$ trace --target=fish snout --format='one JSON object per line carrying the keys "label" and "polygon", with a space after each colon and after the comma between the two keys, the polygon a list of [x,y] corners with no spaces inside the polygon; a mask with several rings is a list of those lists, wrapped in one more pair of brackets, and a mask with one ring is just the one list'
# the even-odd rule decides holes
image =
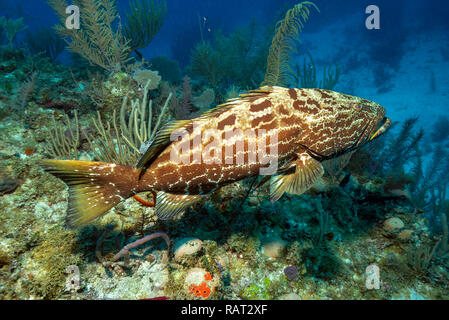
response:
{"label": "fish snout", "polygon": [[392,123],[391,119],[387,117],[384,117],[382,121],[380,123],[377,130],[375,132],[370,138],[369,140],[371,141],[376,138],[377,138],[386,132],[390,127]]}

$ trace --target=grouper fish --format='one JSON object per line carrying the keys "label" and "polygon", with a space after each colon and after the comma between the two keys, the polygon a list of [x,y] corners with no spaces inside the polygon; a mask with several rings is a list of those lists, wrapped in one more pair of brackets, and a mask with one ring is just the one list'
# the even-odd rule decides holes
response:
{"label": "grouper fish", "polygon": [[149,191],[156,192],[156,215],[162,219],[168,219],[180,213],[206,195],[223,186],[247,178],[263,174],[269,177],[271,202],[277,201],[284,193],[301,194],[308,190],[324,173],[322,162],[353,152],[385,132],[391,124],[391,120],[385,117],[386,110],[377,103],[361,98],[323,89],[300,89],[276,87],[261,87],[226,102],[195,119],[169,122],[158,131],[135,167],[112,163],[60,160],[44,160],[40,163],[44,169],[64,181],[69,186],[68,213],[68,226],[82,225],[104,214],[119,203],[140,192]]}

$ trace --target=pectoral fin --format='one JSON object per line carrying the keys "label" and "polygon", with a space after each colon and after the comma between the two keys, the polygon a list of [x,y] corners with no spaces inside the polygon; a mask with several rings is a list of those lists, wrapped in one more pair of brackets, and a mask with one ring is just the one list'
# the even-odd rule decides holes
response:
{"label": "pectoral fin", "polygon": [[308,153],[304,152],[299,155],[298,160],[295,160],[295,172],[290,174],[284,174],[272,176],[270,182],[270,192],[271,202],[277,201],[285,192],[299,195],[303,193],[316,183],[319,178],[324,174],[324,169],[320,162],[311,157]]}
{"label": "pectoral fin", "polygon": [[192,205],[201,199],[204,195],[192,195],[176,194],[172,194],[161,191],[157,192],[156,207],[156,214],[160,219],[165,220],[169,219],[184,211],[188,207]]}

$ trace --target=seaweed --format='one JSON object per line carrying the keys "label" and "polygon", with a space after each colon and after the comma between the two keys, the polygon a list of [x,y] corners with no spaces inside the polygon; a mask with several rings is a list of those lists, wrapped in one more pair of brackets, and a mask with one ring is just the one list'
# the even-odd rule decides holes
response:
{"label": "seaweed", "polygon": [[22,17],[17,19],[8,18],[3,16],[4,17],[0,17],[0,26],[2,27],[3,31],[6,36],[8,43],[7,45],[11,48],[12,48],[17,34],[18,33],[28,28],[27,26],[23,24],[23,19]]}
{"label": "seaweed", "polygon": [[[395,134],[392,133],[396,123],[393,123],[392,127],[383,135],[371,143],[358,150],[354,155],[353,159],[363,161],[360,165],[371,175],[375,174],[381,177],[386,177],[391,174],[397,172],[404,172],[406,167],[418,159],[420,155],[420,144],[424,135],[424,129],[416,129],[417,117],[412,117],[404,121],[399,131]],[[358,165],[350,164],[350,168]]]}
{"label": "seaweed", "polygon": [[419,246],[411,246],[407,252],[407,263],[412,270],[420,274],[426,275],[432,272],[431,267],[434,265],[442,265],[449,269],[449,235],[447,219],[446,215],[442,213],[441,217],[442,235],[439,240],[432,244],[426,244]]}
{"label": "seaweed", "polygon": [[397,171],[403,169],[405,164],[419,156],[419,144],[423,138],[424,132],[422,128],[421,128],[414,132],[415,126],[418,119],[419,118],[415,117],[404,121],[400,130],[396,137],[390,140],[381,157],[384,161],[385,170]]}
{"label": "seaweed", "polygon": [[310,61],[311,62],[307,63],[305,57],[302,69],[297,63],[295,66],[295,73],[292,73],[293,83],[297,88],[318,88],[322,89],[333,90],[339,80],[341,71],[338,65],[332,66],[325,66],[323,72],[323,79],[317,82],[317,72],[316,67],[311,54],[307,52]]}
{"label": "seaweed", "polygon": [[217,88],[219,84],[224,77],[225,70],[221,65],[221,54],[218,50],[214,49],[210,42],[205,41],[196,45],[192,51],[191,57],[190,72],[193,75],[199,76],[204,78],[213,88]]}
{"label": "seaweed", "polygon": [[60,24],[55,26],[55,32],[66,41],[69,50],[80,55],[92,65],[96,65],[110,72],[120,72],[127,69],[127,65],[131,59],[130,55],[131,53],[130,41],[123,36],[120,24],[114,29],[114,24],[118,16],[118,12],[116,8],[116,4],[114,0],[87,0],[74,2],[83,14],[83,28],[78,30],[66,28],[65,23],[67,17],[65,11],[68,4],[65,0],[46,0],[58,16],[60,20]]}
{"label": "seaweed", "polygon": [[191,63],[187,70],[189,74],[203,78],[216,92],[224,93],[226,89],[231,84],[244,88],[252,88],[257,87],[264,77],[262,71],[265,66],[266,60],[268,43],[263,39],[256,38],[257,32],[256,23],[254,20],[245,27],[238,28],[228,35],[226,35],[219,31],[215,32],[213,41],[206,40],[196,44],[191,53]]}
{"label": "seaweed", "polygon": [[65,285],[67,277],[66,268],[73,265],[76,266],[81,263],[81,258],[79,254],[75,254],[76,248],[76,231],[64,229],[60,227],[55,227],[53,231],[46,233],[40,244],[31,251],[33,262],[40,266],[40,271],[31,276],[30,281],[25,284],[29,289],[30,292],[47,299],[53,299],[61,295]]}
{"label": "seaweed", "polygon": [[67,126],[68,130],[68,134],[66,135],[64,126],[59,122],[57,122],[55,117],[53,114],[53,125],[50,130],[50,134],[49,135],[50,141],[47,145],[46,150],[54,159],[78,159],[79,152],[78,149],[80,141],[80,129],[77,110],[74,113],[74,122],[72,122],[67,114],[65,114],[65,122]]}
{"label": "seaweed", "polygon": [[304,23],[308,20],[312,8],[319,12],[320,12],[317,6],[312,2],[305,1],[296,5],[286,13],[285,18],[277,23],[275,36],[273,38],[267,61],[267,67],[264,80],[261,85],[275,86],[273,85],[285,86],[291,77],[291,68],[289,64],[291,53],[295,51],[294,47],[300,33],[304,27]]}
{"label": "seaweed", "polygon": [[260,283],[261,284],[253,284],[243,290],[242,295],[245,299],[252,300],[269,300],[273,299],[272,295],[270,293],[270,288],[272,285],[271,281],[269,278],[265,277]]}
{"label": "seaweed", "polygon": [[165,0],[135,0],[130,3],[130,11],[126,15],[126,24],[124,25],[123,32],[125,38],[130,40],[129,45],[131,49],[135,51],[147,47],[151,41],[161,28],[165,19],[167,12],[167,5]]}

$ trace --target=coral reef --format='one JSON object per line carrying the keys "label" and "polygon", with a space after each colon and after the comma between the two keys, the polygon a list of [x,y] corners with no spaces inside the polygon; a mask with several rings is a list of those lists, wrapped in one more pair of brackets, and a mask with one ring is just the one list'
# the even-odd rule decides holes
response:
{"label": "coral reef", "polygon": [[[70,70],[56,61],[61,42],[50,44],[51,34],[43,36],[44,29],[29,33],[27,50],[16,46],[15,36],[23,27],[23,20],[0,19],[4,36],[0,53],[0,299],[150,299],[157,298],[198,300],[217,299],[449,299],[449,237],[447,188],[449,184],[449,154],[447,147],[446,117],[441,117],[432,128],[419,129],[417,118],[405,118],[386,134],[360,149],[324,163],[326,174],[308,191],[300,196],[285,194],[277,203],[271,203],[269,187],[262,178],[251,178],[228,185],[208,195],[171,220],[160,220],[155,214],[156,199],[153,192],[143,192],[124,201],[90,224],[74,229],[67,228],[68,189],[61,181],[43,171],[37,164],[42,159],[74,159],[135,165],[159,129],[173,119],[190,119],[227,99],[235,98],[248,88],[257,88],[260,83],[331,88],[341,81],[339,67],[325,67],[323,79],[319,82],[312,55],[295,74],[290,68],[296,38],[316,6],[310,2],[304,2],[287,11],[273,34],[260,32],[255,22],[230,32],[208,31],[206,21],[199,15],[201,41],[193,47],[190,67],[184,70],[167,57],[157,57],[134,65],[132,57],[148,44],[161,27],[167,10],[165,1],[135,0],[125,25],[121,26],[113,0],[74,1],[87,15],[82,19],[87,28],[77,34],[58,28],[74,51],[95,66],[76,63]],[[366,285],[368,267],[374,265],[380,269],[380,289],[371,291]],[[67,1],[49,0],[62,22]],[[394,52],[388,67],[397,68],[400,52]],[[153,14],[143,15],[141,8],[154,8]],[[391,38],[377,45],[383,47],[392,42]]]}
{"label": "coral reef", "polygon": [[18,186],[19,185],[19,181],[16,179],[9,178],[4,176],[1,176],[0,179],[0,195],[2,195],[13,192]]}

